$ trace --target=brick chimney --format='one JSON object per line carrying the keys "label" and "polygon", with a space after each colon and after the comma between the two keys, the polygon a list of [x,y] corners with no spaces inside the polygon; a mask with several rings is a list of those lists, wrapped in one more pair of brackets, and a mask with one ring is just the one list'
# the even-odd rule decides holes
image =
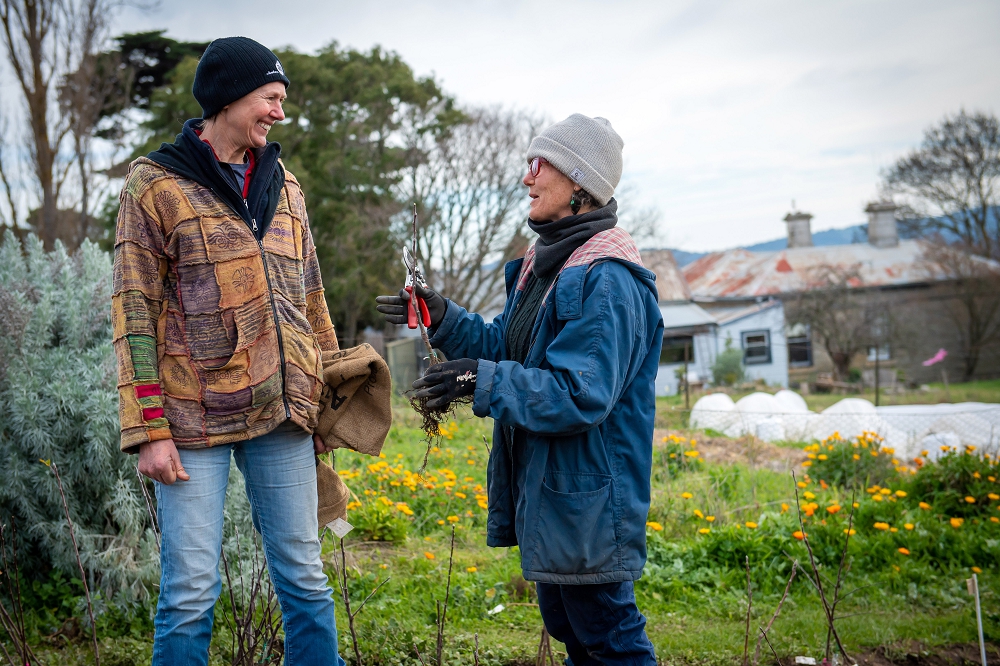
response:
{"label": "brick chimney", "polygon": [[895,217],[896,205],[890,201],[870,202],[865,210],[869,217],[868,230],[868,239],[870,244],[876,247],[885,248],[898,246],[899,242]]}
{"label": "brick chimney", "polygon": [[810,222],[813,216],[808,213],[794,211],[787,214],[784,219],[788,228],[788,240],[787,244],[788,248],[807,247],[813,246]]}

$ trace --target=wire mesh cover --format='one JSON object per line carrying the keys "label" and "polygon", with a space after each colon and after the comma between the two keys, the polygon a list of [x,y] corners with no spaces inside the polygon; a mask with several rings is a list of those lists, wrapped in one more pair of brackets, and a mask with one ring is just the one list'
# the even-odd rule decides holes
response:
{"label": "wire mesh cover", "polygon": [[927,450],[932,460],[940,455],[942,446],[973,446],[990,449],[1000,447],[1000,404],[968,403],[921,405],[901,405],[876,407],[866,400],[858,398],[846,398],[818,413],[810,411],[800,395],[783,389],[776,394],[754,393],[734,403],[728,395],[720,393],[710,394],[699,399],[691,411],[690,427],[700,429],[711,429],[732,437],[752,434],[766,441],[807,441],[824,439],[836,432],[845,438],[851,438],[865,431],[876,432],[902,457],[912,458]]}

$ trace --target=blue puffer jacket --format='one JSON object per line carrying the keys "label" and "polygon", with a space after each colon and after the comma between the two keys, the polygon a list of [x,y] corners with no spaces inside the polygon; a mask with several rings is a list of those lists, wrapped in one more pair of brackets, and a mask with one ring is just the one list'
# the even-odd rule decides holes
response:
{"label": "blue puffer jacket", "polygon": [[[635,262],[612,256],[586,257],[584,266],[569,259],[542,304],[534,324],[532,347],[525,365],[506,360],[505,323],[523,292],[514,286],[525,259],[506,264],[507,305],[491,324],[451,302],[430,342],[451,358],[480,358],[473,410],[476,415],[495,419],[494,442],[489,461],[487,544],[496,547],[520,545],[524,579],[563,584],[595,584],[639,579],[646,559],[645,524],[649,508],[655,402],[654,383],[662,341],[663,323],[657,302],[654,274]],[[527,433],[522,455],[514,456],[501,430],[515,427]],[[639,260],[633,244],[626,255]]]}

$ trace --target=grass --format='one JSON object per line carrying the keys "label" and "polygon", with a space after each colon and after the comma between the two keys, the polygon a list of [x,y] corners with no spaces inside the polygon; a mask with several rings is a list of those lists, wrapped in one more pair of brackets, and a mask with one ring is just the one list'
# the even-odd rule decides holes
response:
{"label": "grass", "polygon": [[[521,578],[518,549],[488,549],[484,542],[486,512],[480,497],[486,482],[487,440],[491,438],[491,423],[464,412],[445,428],[439,447],[432,451],[424,477],[414,477],[426,451],[416,415],[399,401],[382,460],[340,451],[335,464],[357,497],[348,519],[356,529],[346,537],[349,588],[354,606],[380,583],[391,577],[356,620],[366,664],[419,664],[414,644],[430,665],[434,651],[436,602],[444,599],[451,528],[455,527],[456,541],[446,640],[446,662],[471,664],[474,638],[478,635],[481,664],[533,663],[542,625],[532,586]],[[663,529],[649,528],[649,564],[635,591],[658,655],[667,663],[737,664],[742,656],[746,602],[742,555],[750,552],[755,593],[752,626],[766,624],[778,601],[791,565],[781,550],[805,562],[804,548],[788,536],[793,528],[794,496],[789,474],[761,464],[712,464],[695,457],[670,458],[670,453],[692,448],[684,435],[655,443],[651,521]],[[841,632],[850,652],[917,639],[927,648],[977,640],[971,600],[963,590],[969,564],[897,555],[876,555],[882,535],[869,529],[878,507],[865,498],[861,512],[868,520],[851,553],[858,565],[848,576],[848,587],[862,587],[844,606]],[[821,656],[827,632],[817,596],[800,574],[770,635],[778,654]],[[102,639],[102,664],[148,663],[152,639],[147,617],[128,630]],[[988,637],[1000,638],[1000,579],[997,558],[978,560],[984,609],[988,609]],[[92,663],[84,636],[63,645],[43,648],[43,659],[66,666]],[[1000,553],[1000,526],[969,521],[961,535],[986,541],[981,552]],[[830,517],[831,525],[810,524],[819,548],[838,535],[843,513]],[[227,663],[228,634],[217,621],[211,664]],[[850,505],[848,492],[814,485],[819,502]],[[671,426],[679,399],[658,399],[658,425]],[[338,601],[340,654],[353,657],[344,609]],[[331,582],[337,546],[333,536],[326,536],[323,556]],[[968,396],[1000,389],[1000,381],[963,389]]]}

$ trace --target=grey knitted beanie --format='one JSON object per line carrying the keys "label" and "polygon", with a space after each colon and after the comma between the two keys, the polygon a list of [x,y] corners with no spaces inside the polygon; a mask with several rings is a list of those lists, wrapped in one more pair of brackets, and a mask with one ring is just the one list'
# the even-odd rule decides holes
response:
{"label": "grey knitted beanie", "polygon": [[529,162],[536,157],[543,158],[593,196],[601,206],[605,206],[612,197],[621,177],[623,166],[622,154],[623,140],[615,131],[608,120],[600,117],[591,118],[580,114],[573,114],[563,121],[554,124],[544,130],[531,141],[526,155]]}
{"label": "grey knitted beanie", "polygon": [[223,109],[227,105],[241,98],[265,84],[276,81],[283,83],[286,89],[290,83],[278,59],[273,52],[258,42],[246,37],[229,37],[213,40],[202,56],[196,70],[192,93],[203,109],[203,118],[210,118]]}

